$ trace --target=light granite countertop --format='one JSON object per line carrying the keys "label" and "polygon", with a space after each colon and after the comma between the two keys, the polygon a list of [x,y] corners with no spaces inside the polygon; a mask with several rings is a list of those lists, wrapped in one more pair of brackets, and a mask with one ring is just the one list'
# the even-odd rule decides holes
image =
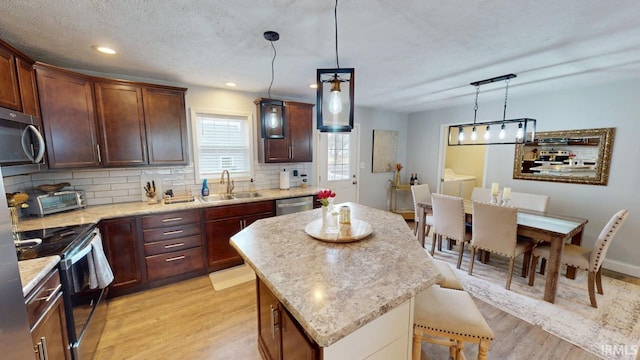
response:
{"label": "light granite countertop", "polygon": [[51,256],[20,261],[18,262],[20,277],[23,289],[23,295],[25,296],[34,289],[37,284],[53,269],[57,266],[60,260],[60,256],[54,255],[56,256]]}
{"label": "light granite countertop", "polygon": [[261,201],[312,195],[317,194],[320,189],[313,187],[305,188],[292,188],[288,190],[271,189],[263,190],[256,190],[263,196],[251,198],[224,200],[215,200],[203,201],[197,196],[194,201],[181,203],[169,204],[159,203],[151,205],[141,201],[125,203],[91,206],[84,209],[69,211],[61,213],[49,215],[41,218],[34,217],[20,218],[19,231],[24,231],[63,226],[78,225],[92,223],[97,223],[101,220],[106,219],[128,216],[143,215],[165,212],[194,209],[208,207],[247,203]]}
{"label": "light granite countertop", "polygon": [[351,209],[351,217],[368,222],[373,228],[372,234],[362,240],[348,243],[330,243],[317,240],[306,234],[304,228],[310,222],[321,217],[321,209],[259,220],[232,237],[231,243],[246,261],[319,346],[327,347],[410,299],[418,293],[437,282],[441,276],[429,256],[421,247],[400,215],[348,202]]}

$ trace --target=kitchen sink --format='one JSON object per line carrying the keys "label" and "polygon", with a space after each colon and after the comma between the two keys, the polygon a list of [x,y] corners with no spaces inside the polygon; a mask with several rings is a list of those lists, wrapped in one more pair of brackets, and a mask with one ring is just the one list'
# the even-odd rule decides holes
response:
{"label": "kitchen sink", "polygon": [[242,199],[262,197],[263,195],[257,192],[240,192],[238,193],[229,194],[227,193],[217,193],[211,194],[206,197],[198,196],[198,199],[202,202],[214,202],[227,200]]}
{"label": "kitchen sink", "polygon": [[200,196],[198,196],[198,199],[203,202],[210,202],[227,200],[231,200],[235,199],[234,195],[233,194],[221,193],[214,193],[206,197]]}
{"label": "kitchen sink", "polygon": [[263,195],[257,192],[239,192],[241,193],[237,193],[233,194],[234,197],[240,199],[251,198],[260,197]]}

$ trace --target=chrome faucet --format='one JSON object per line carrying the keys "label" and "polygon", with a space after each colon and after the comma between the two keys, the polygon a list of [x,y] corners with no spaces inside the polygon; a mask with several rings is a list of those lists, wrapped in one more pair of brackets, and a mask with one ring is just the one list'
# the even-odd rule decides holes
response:
{"label": "chrome faucet", "polygon": [[226,172],[227,180],[226,179],[227,186],[226,193],[229,194],[231,194],[235,187],[234,182],[233,180],[230,180],[230,176],[229,171],[225,169],[222,173],[221,176],[220,183],[222,184],[226,183],[225,182],[224,176]]}

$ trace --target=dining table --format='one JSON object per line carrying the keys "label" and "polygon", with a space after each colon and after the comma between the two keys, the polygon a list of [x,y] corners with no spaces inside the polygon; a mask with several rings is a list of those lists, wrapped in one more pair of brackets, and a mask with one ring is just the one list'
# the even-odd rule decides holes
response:
{"label": "dining table", "polygon": [[[562,264],[561,260],[565,242],[569,241],[575,245],[580,245],[584,228],[589,220],[578,218],[552,214],[548,212],[541,212],[522,209],[518,209],[517,218],[517,234],[538,241],[544,241],[550,243],[550,255],[547,262],[545,282],[544,300],[554,304],[556,299],[558,283]],[[431,204],[419,202],[418,206],[419,227],[416,233],[424,248],[425,230],[424,226],[428,212],[433,210]],[[472,223],[473,206],[471,200],[464,200],[464,207],[467,222]],[[567,267],[567,278],[575,279],[575,268]]]}

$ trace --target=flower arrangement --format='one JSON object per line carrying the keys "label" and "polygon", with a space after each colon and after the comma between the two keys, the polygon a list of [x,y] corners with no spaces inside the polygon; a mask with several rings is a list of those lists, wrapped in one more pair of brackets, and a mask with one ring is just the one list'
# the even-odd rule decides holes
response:
{"label": "flower arrangement", "polygon": [[396,174],[395,181],[396,185],[400,185],[401,181],[400,172],[403,168],[403,165],[400,163],[396,163]]}
{"label": "flower arrangement", "polygon": [[335,199],[336,193],[329,189],[323,189],[325,190],[321,190],[317,195],[318,199],[322,206],[328,206],[329,204],[330,198],[332,201],[334,197]]}

